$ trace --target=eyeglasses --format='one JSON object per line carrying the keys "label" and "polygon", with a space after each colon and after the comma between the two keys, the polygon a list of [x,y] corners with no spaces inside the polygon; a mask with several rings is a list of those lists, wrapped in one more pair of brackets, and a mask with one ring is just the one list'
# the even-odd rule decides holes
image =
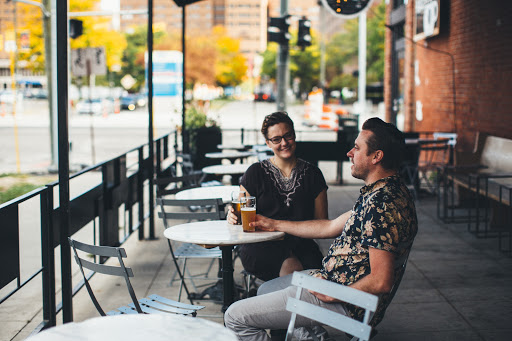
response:
{"label": "eyeglasses", "polygon": [[293,132],[289,132],[282,136],[276,136],[267,140],[272,142],[274,144],[280,144],[283,138],[287,141],[295,140],[295,133]]}

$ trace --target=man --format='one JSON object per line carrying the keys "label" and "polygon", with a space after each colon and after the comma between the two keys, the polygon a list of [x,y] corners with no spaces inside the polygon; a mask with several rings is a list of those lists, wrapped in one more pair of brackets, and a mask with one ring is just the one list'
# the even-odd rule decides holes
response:
{"label": "man", "polygon": [[[394,125],[386,123],[377,118],[371,118],[365,122],[353,148],[346,154],[352,161],[351,172],[354,177],[364,180],[365,184],[352,210],[343,214],[334,220],[320,220],[297,222],[273,220],[259,215],[253,225],[262,230],[279,231],[306,238],[331,238],[336,237],[325,258],[321,269],[310,271],[311,275],[329,280],[380,296],[378,308],[371,322],[374,327],[380,322],[391,299],[389,294],[403,274],[403,268],[396,265],[394,260],[407,253],[417,232],[417,218],[413,200],[408,190],[398,176],[398,172],[405,145],[403,135]],[[260,288],[258,296],[236,302],[225,313],[225,324],[238,335],[240,340],[271,340],[264,329],[287,329],[291,314],[285,309],[287,298],[296,296],[296,287],[290,286],[291,274],[265,283]],[[350,316],[361,317],[363,310],[318,293],[303,291],[301,299]],[[297,315],[296,327],[310,327],[319,324],[313,321]]]}

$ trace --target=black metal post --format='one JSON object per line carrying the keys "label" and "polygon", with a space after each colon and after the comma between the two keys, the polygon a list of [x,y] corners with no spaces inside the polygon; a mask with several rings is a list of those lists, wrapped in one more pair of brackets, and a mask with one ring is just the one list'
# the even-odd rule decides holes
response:
{"label": "black metal post", "polygon": [[186,57],[185,59],[186,51],[186,5],[182,5],[182,52],[183,56],[182,69],[182,149],[183,153],[189,153],[189,136],[186,125],[186,101],[185,103],[186,97]]}
{"label": "black metal post", "polygon": [[154,168],[154,152],[153,129],[153,60],[152,56],[153,48],[153,0],[148,0],[148,30],[147,28],[148,36],[147,35],[148,43],[148,97],[149,103],[148,107],[149,113],[149,129],[148,133],[149,155],[150,162],[149,163],[149,230],[149,239],[155,239],[155,228],[154,205],[154,190],[153,186]]}
{"label": "black metal post", "polygon": [[51,327],[56,325],[56,310],[55,287],[55,268],[54,245],[52,214],[53,210],[53,186],[47,186],[45,191],[41,193],[40,199],[41,229],[41,259],[43,271],[42,276],[43,311],[43,319],[46,323],[46,327]]}
{"label": "black metal post", "polygon": [[144,239],[144,228],[145,224],[144,215],[144,184],[143,186],[144,180],[144,175],[145,171],[144,162],[144,157],[143,155],[144,153],[142,145],[138,150],[138,162],[137,185],[137,191],[138,213],[138,218],[139,224],[138,237],[139,241]]}
{"label": "black metal post", "polygon": [[72,295],[71,260],[70,246],[67,239],[69,235],[70,218],[69,213],[69,146],[68,123],[68,64],[67,60],[68,56],[67,48],[68,42],[68,20],[67,13],[68,7],[67,0],[57,0],[56,20],[57,26],[57,37],[56,35],[57,47],[57,86],[58,95],[57,104],[58,120],[59,188],[59,206],[60,229],[59,233],[61,250],[61,265],[62,299],[63,323],[73,322]]}
{"label": "black metal post", "polygon": [[234,272],[232,256],[232,246],[221,246],[222,254],[222,273],[224,289],[224,300],[222,309],[223,313],[233,303],[234,299],[234,285],[233,272]]}

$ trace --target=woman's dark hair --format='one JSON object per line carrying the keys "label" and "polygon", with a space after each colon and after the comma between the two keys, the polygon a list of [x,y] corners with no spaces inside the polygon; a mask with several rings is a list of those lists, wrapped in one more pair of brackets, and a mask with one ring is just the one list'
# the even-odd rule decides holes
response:
{"label": "woman's dark hair", "polygon": [[265,138],[266,140],[268,137],[268,129],[272,126],[280,123],[284,123],[288,125],[292,130],[295,134],[294,128],[294,124],[293,122],[285,111],[280,111],[267,115],[265,118],[262,125],[261,132]]}
{"label": "woman's dark hair", "polygon": [[398,170],[402,162],[405,149],[404,135],[394,124],[384,122],[380,119],[375,117],[376,118],[371,118],[365,121],[362,127],[362,130],[372,131],[372,135],[368,139],[367,143],[368,147],[368,155],[378,150],[382,150],[384,155],[382,161],[381,161],[383,168],[390,170]]}

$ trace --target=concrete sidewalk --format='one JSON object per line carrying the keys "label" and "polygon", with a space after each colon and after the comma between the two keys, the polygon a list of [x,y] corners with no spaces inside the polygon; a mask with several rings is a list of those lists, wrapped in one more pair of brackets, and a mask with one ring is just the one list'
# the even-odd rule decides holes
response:
{"label": "concrete sidewalk", "polygon": [[[478,239],[467,231],[464,224],[444,224],[436,218],[436,202],[434,197],[421,197],[417,203],[419,231],[412,249],[406,272],[400,288],[383,321],[378,327],[378,334],[373,340],[377,341],[390,340],[510,340],[512,336],[512,258],[497,251],[498,239]],[[156,234],[160,238],[153,241],[138,241],[134,234],[124,245],[128,254],[127,265],[133,268],[135,276],[132,282],[139,298],[151,293],[159,294],[173,299],[177,299],[177,285],[169,286],[170,275],[174,268],[171,261],[166,240],[163,236],[163,226],[158,220]],[[120,303],[129,301],[125,285],[121,280],[104,279],[97,275],[90,281],[98,290],[99,299],[107,309],[114,308]],[[332,218],[351,208],[358,195],[360,186],[356,185],[342,186],[331,185],[329,191],[329,214]],[[99,316],[84,289],[73,300],[75,322]],[[222,323],[221,304],[206,300],[198,302],[207,306],[198,316]],[[36,317],[22,328],[15,337],[7,340],[24,340],[42,318]],[[241,263],[237,260],[235,264],[235,280],[241,284]],[[343,333],[335,332],[330,335],[337,340],[347,339]],[[331,242],[322,239],[321,244],[324,254]],[[75,285],[80,277],[75,276],[73,280]]]}

